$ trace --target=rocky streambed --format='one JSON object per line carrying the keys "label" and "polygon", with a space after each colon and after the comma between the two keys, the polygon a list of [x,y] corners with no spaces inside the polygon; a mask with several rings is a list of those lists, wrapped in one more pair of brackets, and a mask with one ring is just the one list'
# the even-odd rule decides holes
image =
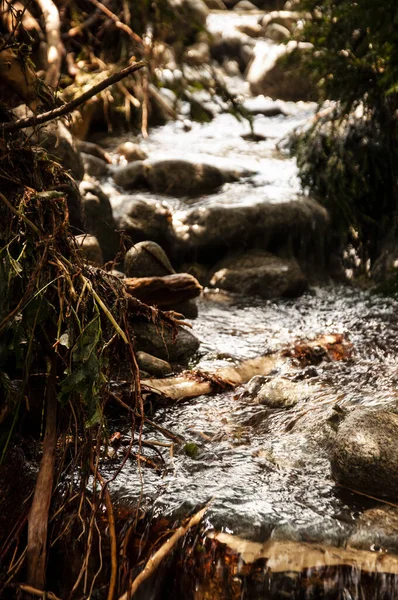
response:
{"label": "rocky streambed", "polygon": [[[170,598],[192,599],[327,598],[339,599],[398,598],[397,449],[397,302],[349,287],[330,285],[330,275],[336,271],[328,211],[301,192],[294,160],[285,154],[280,139],[313,118],[316,106],[303,94],[297,103],[292,79],[282,82],[278,68],[268,79],[259,72],[265,53],[270,59],[282,50],[276,42],[291,22],[274,22],[254,9],[243,13],[243,6],[235,12],[214,11],[207,19],[215,40],[210,50],[232,91],[239,93],[250,120],[237,120],[203,90],[192,92],[181,105],[180,118],[153,130],[148,140],[108,136],[100,140],[108,155],[94,160],[86,145],[85,166],[88,176],[80,185],[89,232],[97,238],[82,241],[92,260],[100,262],[113,256],[119,240],[113,229],[125,230],[135,245],[118,268],[122,277],[165,277],[177,271],[191,274],[206,288],[200,299],[167,305],[191,319],[192,332],[180,328],[176,345],[166,331],[160,344],[156,340],[158,331],[135,326],[143,379],[168,375],[182,364],[194,370],[200,380],[259,355],[275,356],[271,367],[236,387],[184,401],[162,399],[148,386],[143,389],[152,418],[175,436],[174,440],[144,423],[143,436],[150,443],[142,448],[139,466],[131,459],[110,486],[115,503],[123,514],[139,507],[147,512],[141,543],[150,544],[155,532],[174,525],[199,506],[210,503],[202,527],[186,539],[139,593],[144,600]],[[210,122],[200,123],[191,119],[194,102],[214,116]],[[129,433],[125,425],[116,419],[111,426],[128,445]],[[171,74],[165,68],[163,97],[172,98]],[[107,469],[113,475],[121,452],[116,448]],[[250,95],[268,90],[285,101]],[[206,73],[197,48],[194,69]],[[330,349],[317,340],[332,339]]]}

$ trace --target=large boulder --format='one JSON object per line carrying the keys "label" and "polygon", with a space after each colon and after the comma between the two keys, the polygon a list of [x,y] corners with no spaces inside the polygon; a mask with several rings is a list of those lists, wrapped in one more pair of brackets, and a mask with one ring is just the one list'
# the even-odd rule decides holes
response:
{"label": "large boulder", "polygon": [[152,240],[157,242],[163,246],[168,244],[172,234],[171,223],[171,213],[168,206],[164,203],[144,197],[138,196],[121,196],[117,198],[117,206],[113,205],[116,224],[119,230],[125,230],[131,238],[134,243],[146,240]]}
{"label": "large boulder", "polygon": [[169,362],[185,362],[199,349],[200,342],[190,331],[183,327],[178,327],[178,332],[175,340],[171,328],[158,326],[152,323],[136,321],[132,323],[137,349]]}
{"label": "large boulder", "polygon": [[127,189],[135,189],[146,186],[146,178],[147,164],[142,160],[137,160],[129,162],[129,164],[118,167],[113,171],[113,177],[116,184]]}
{"label": "large boulder", "polygon": [[212,165],[199,163],[194,163],[182,160],[165,160],[161,161],[153,162],[148,170],[147,175],[148,186],[152,191],[177,196],[194,196],[214,192],[225,183],[239,180],[239,174],[231,170],[224,170]]}
{"label": "large boulder", "polygon": [[244,172],[238,170],[224,169],[204,163],[198,163],[177,159],[168,160],[139,161],[117,168],[114,173],[114,179],[117,184],[128,189],[135,189],[141,187],[148,187],[152,192],[175,196],[197,196],[202,194],[214,192],[225,183],[237,181]]}
{"label": "large boulder", "polygon": [[267,299],[284,296],[295,296],[303,292],[307,288],[307,283],[298,263],[295,259],[282,259],[262,250],[253,250],[242,255],[235,256],[225,259],[216,265],[210,281],[211,285],[232,292],[250,295],[258,295]]}
{"label": "large boulder", "polygon": [[255,55],[247,71],[247,80],[253,95],[264,95],[272,98],[292,101],[307,100],[314,100],[316,97],[313,85],[299,70],[303,54],[311,48],[311,44],[300,42],[291,41],[286,44],[272,45],[268,43],[257,43],[255,50]]}
{"label": "large boulder", "polygon": [[116,226],[111,205],[109,198],[103,191],[100,186],[92,182],[86,181],[81,181],[79,188],[82,199],[85,228],[86,232],[96,237],[100,244],[105,262],[113,260],[119,249],[119,237],[116,231]]}
{"label": "large boulder", "polygon": [[383,497],[398,498],[398,414],[382,410],[369,410],[358,408],[346,417],[344,421],[340,424],[331,457],[331,465],[333,474],[337,481],[343,485],[377,497]]}
{"label": "large boulder", "polygon": [[196,260],[201,262],[214,264],[214,257],[224,255],[232,248],[237,251],[249,248],[256,248],[266,250],[271,247],[284,254],[292,252],[296,256],[306,258],[313,256],[319,259],[326,246],[329,221],[327,210],[313,200],[304,197],[284,202],[272,202],[268,200],[252,204],[227,204],[215,203],[192,207],[180,211],[173,216],[173,226],[175,234],[175,243],[172,258],[177,257],[181,260]]}

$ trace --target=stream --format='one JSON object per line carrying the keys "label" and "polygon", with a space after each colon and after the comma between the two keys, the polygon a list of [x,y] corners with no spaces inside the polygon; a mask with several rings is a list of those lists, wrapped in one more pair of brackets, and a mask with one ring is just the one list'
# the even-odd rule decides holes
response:
{"label": "stream", "polygon": [[[233,390],[154,408],[150,418],[184,439],[185,445],[173,447],[168,438],[146,426],[142,436],[171,447],[160,447],[164,463],[161,470],[142,467],[138,471],[136,460],[131,460],[112,484],[112,494],[119,506],[134,508],[138,504],[150,513],[145,535],[150,536],[151,524],[162,518],[175,525],[190,512],[210,501],[205,520],[204,535],[214,530],[257,543],[269,540],[345,547],[357,530],[361,514],[380,504],[374,500],[337,485],[331,474],[329,454],[339,413],[358,405],[398,410],[397,371],[398,302],[350,286],[314,285],[299,298],[270,300],[236,295],[216,289],[207,289],[199,301],[199,317],[191,322],[193,333],[201,340],[201,347],[189,366],[212,373],[220,367],[292,346],[297,340],[313,340],[324,334],[344,334],[354,348],[352,358],[342,361],[320,361],[318,365],[300,366],[291,361],[280,361],[265,381],[295,384],[294,397],[288,406],[272,408],[257,401],[248,384]],[[219,113],[212,122],[184,124],[184,119],[153,129],[148,140],[141,140],[140,145],[152,159],[176,158],[246,170],[248,174],[235,183],[227,183],[216,193],[187,199],[141,191],[139,197],[155,200],[170,210],[176,231],[183,227],[184,214],[194,208],[204,212],[213,206],[242,207],[265,203],[300,202],[300,187],[295,161],[278,149],[278,141],[313,116],[317,106],[311,103],[275,102],[260,98],[247,98],[247,106],[271,104],[281,107],[281,114],[271,117],[254,115],[254,132],[264,138],[256,142],[243,138],[250,130],[247,121],[237,121],[231,114]],[[165,570],[157,573],[157,581],[142,592],[142,600],[174,598],[189,599],[222,598],[398,598],[398,588],[394,582],[384,580],[365,593],[361,587],[360,571],[356,571],[356,593],[352,583],[332,583],[324,576],[316,592],[303,592],[294,587],[286,594],[284,585],[236,594],[229,589],[219,596],[201,590],[200,576],[189,593],[166,586]],[[255,21],[255,15],[213,13],[208,25],[211,30],[227,32],[238,23]],[[109,178],[101,184],[111,198],[114,215],[119,215],[128,195]],[[102,142],[111,150],[130,137],[108,137]],[[381,540],[364,546],[370,551],[382,552]],[[144,447],[143,455],[155,460],[159,456],[152,450]],[[246,94],[245,82],[238,78],[234,85]],[[190,544],[202,544],[201,538],[195,539]],[[190,578],[193,573],[185,572],[181,577]],[[110,462],[109,475],[115,469]]]}

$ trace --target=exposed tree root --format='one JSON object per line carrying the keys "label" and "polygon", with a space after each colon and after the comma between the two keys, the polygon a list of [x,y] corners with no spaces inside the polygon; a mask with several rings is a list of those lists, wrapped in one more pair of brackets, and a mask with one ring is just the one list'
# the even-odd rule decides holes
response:
{"label": "exposed tree root", "polygon": [[47,385],[46,420],[45,434],[43,444],[43,452],[31,508],[28,519],[27,569],[27,581],[33,588],[44,589],[46,580],[47,536],[49,511],[52,493],[55,464],[57,437],[57,408],[58,404],[55,385],[56,371],[55,361],[53,359]]}
{"label": "exposed tree root", "polygon": [[142,572],[134,579],[129,588],[118,600],[130,600],[134,595],[142,583],[146,580],[153,574],[164,559],[170,554],[174,547],[181,538],[185,536],[188,531],[199,524],[208,508],[208,505],[199,511],[191,518],[186,526],[179,527],[174,533],[155,553],[147,562]]}

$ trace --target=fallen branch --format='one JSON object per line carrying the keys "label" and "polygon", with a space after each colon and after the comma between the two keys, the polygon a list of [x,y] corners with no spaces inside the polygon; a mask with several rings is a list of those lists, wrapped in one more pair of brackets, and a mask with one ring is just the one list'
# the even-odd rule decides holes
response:
{"label": "fallen branch", "polygon": [[130,587],[118,600],[130,600],[134,595],[142,583],[150,577],[156,570],[160,564],[170,553],[179,540],[186,535],[189,530],[199,524],[208,508],[208,504],[192,517],[186,526],[179,527],[175,532],[155,553],[147,562],[142,572],[135,578]]}
{"label": "fallen branch", "polygon": [[318,364],[324,359],[331,361],[347,360],[352,356],[353,350],[352,344],[341,334],[327,334],[309,342],[297,342],[291,347],[278,352],[245,360],[239,364],[219,368],[214,373],[194,372],[186,372],[174,377],[169,377],[162,379],[145,379],[141,381],[144,392],[158,394],[170,400],[175,401],[196,397],[213,393],[222,387],[233,387],[246,383],[253,377],[257,375],[267,375],[281,362],[291,359],[300,365]]}
{"label": "fallen branch", "polygon": [[236,386],[248,382],[254,375],[268,375],[275,367],[278,361],[281,357],[279,353],[249,359],[236,366],[229,366],[218,369],[214,374],[210,374],[206,377],[204,373],[187,372],[175,377],[171,377],[163,379],[148,379],[140,381],[144,392],[150,392],[161,395],[171,400],[176,401],[196,397],[213,393],[223,384],[226,386]]}
{"label": "fallen branch", "polygon": [[47,122],[66,115],[70,113],[89,99],[120,80],[142,68],[147,64],[143,61],[133,64],[118,72],[108,77],[98,84],[94,86],[78,97],[68,103],[47,112],[19,119],[13,122],[9,122],[0,124],[0,129],[2,133],[7,132],[11,132],[17,130],[40,125]]}

